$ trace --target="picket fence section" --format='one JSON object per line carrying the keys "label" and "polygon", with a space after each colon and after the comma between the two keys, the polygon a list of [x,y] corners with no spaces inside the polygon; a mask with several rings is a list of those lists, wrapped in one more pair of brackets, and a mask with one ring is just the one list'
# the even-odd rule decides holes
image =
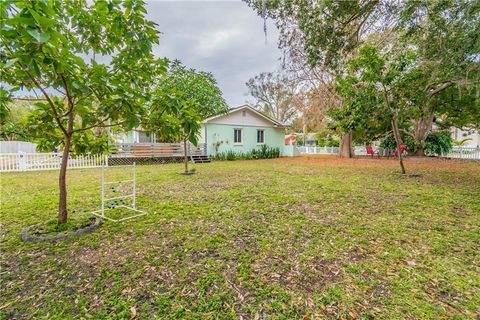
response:
{"label": "picket fence section", "polygon": [[[62,153],[31,153],[19,152],[17,153],[4,153],[0,154],[0,172],[30,171],[59,169],[62,157]],[[82,156],[70,157],[68,163],[68,169],[92,168],[99,167],[104,165],[108,166],[108,156],[104,155],[88,155]],[[455,146],[450,152],[442,157],[456,159],[480,160],[480,148]],[[298,151],[302,154],[333,155],[337,155],[339,151],[339,147],[305,147],[299,146]],[[355,155],[366,155],[365,147],[355,147]],[[384,150],[379,150],[381,156],[385,154]]]}
{"label": "picket fence section", "polygon": [[303,154],[310,154],[329,155],[334,155],[338,154],[340,148],[336,147],[320,147],[302,146],[298,146],[297,148],[300,153]]}
{"label": "picket fence section", "polygon": [[[62,158],[62,153],[31,153],[19,152],[17,153],[8,153],[0,154],[0,172],[28,171],[47,170],[59,169]],[[67,169],[90,168],[101,167],[103,164],[108,165],[108,158],[104,155],[87,155],[83,156],[69,157]]]}
{"label": "picket fence section", "polygon": [[471,147],[467,147],[455,146],[452,149],[445,157],[450,158],[461,159],[465,159],[480,160],[480,148]]}
{"label": "picket fence section", "polygon": [[[476,160],[480,160],[480,148],[470,147],[454,146],[451,151],[447,154],[439,156],[443,158],[460,159]],[[301,154],[307,154],[330,155],[337,155],[339,151],[337,147],[305,147],[299,146],[298,149]],[[354,149],[354,154],[358,156],[367,156],[366,148],[362,146],[355,146]],[[388,156],[388,150],[381,148],[375,150],[378,151],[380,156]]]}

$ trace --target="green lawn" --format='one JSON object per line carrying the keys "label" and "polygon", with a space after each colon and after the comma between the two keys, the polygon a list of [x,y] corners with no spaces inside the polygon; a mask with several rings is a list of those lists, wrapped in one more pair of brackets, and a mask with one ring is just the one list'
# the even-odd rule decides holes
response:
{"label": "green lawn", "polygon": [[[23,243],[18,238],[22,227],[55,218],[57,195],[57,171],[1,174],[2,265],[1,272],[0,318],[25,318],[71,319],[75,318],[118,319],[184,318],[189,319],[315,319],[320,318],[377,319],[474,319],[480,316],[480,162],[406,159],[407,170],[418,175],[399,176],[397,162],[385,160],[343,160],[310,157],[306,158],[223,162],[195,165],[200,173],[194,176],[178,176],[182,164],[175,164],[138,167],[138,206],[151,214],[129,222],[119,223],[106,222],[93,233],[53,243]],[[71,216],[86,214],[100,205],[100,169],[69,170],[68,177]],[[108,168],[108,179],[126,177],[125,168]]]}

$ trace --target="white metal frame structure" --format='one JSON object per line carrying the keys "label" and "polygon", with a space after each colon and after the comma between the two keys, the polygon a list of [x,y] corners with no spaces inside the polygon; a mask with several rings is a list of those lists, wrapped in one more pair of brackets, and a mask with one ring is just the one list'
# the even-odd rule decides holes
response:
{"label": "white metal frame structure", "polygon": [[[148,214],[143,211],[137,209],[136,204],[136,165],[134,161],[133,165],[126,167],[133,167],[133,172],[132,179],[130,180],[106,181],[105,176],[105,166],[102,166],[102,182],[101,186],[102,202],[100,210],[93,211],[94,215],[107,220],[114,222],[119,222],[135,218],[141,216]],[[132,183],[133,185],[132,192],[128,194],[122,195],[117,197],[105,198],[105,192],[106,186],[119,184],[124,183]],[[106,216],[105,211],[109,209],[113,209],[116,208],[123,208],[137,212],[137,214],[123,218],[119,219],[114,219]],[[121,199],[127,198],[132,198],[132,206],[122,205],[116,205],[111,208],[105,208],[106,203],[110,201]]]}

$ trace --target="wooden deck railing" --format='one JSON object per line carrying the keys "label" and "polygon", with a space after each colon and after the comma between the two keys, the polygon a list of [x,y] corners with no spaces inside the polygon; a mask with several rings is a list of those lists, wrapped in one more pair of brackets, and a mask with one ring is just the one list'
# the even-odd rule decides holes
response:
{"label": "wooden deck railing", "polygon": [[[110,158],[119,157],[184,157],[184,150],[183,143],[122,143],[120,144],[116,144],[117,153],[111,154]],[[204,144],[199,144],[195,146],[188,142],[188,155],[201,155],[206,154],[206,149]]]}

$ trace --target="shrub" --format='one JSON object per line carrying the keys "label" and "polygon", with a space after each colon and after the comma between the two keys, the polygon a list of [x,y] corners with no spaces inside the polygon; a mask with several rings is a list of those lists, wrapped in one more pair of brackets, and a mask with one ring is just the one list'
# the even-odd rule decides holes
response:
{"label": "shrub", "polygon": [[[390,134],[383,139],[380,144],[380,147],[386,149],[390,151],[396,150],[397,148],[397,144],[393,135],[391,134]],[[403,142],[406,146],[408,152],[413,152],[416,150],[415,143],[414,139],[411,136],[402,134],[401,137]]]}
{"label": "shrub", "polygon": [[236,152],[232,150],[229,150],[225,152],[220,152],[210,157],[214,160],[226,161],[239,160],[266,159],[276,158],[280,157],[280,148],[276,147],[270,147],[266,145],[261,145],[261,147],[257,149],[253,149],[247,152]]}
{"label": "shrub", "polygon": [[[452,149],[453,145],[453,141],[448,131],[438,131],[434,132],[431,132],[427,137],[425,141],[425,154],[430,155],[443,155],[448,153]],[[383,139],[380,145],[383,148],[390,150],[394,150],[398,147],[392,134]],[[407,146],[407,151],[411,152],[415,152],[417,149],[414,139],[408,135],[402,135],[402,139]]]}
{"label": "shrub", "polygon": [[332,131],[325,129],[327,130],[322,130],[316,133],[315,136],[318,142],[317,146],[322,147],[339,147],[340,143],[340,139],[339,136]]}
{"label": "shrub", "polygon": [[236,157],[236,153],[232,150],[230,150],[226,152],[226,160],[231,161],[235,160],[237,156]]}
{"label": "shrub", "polygon": [[428,135],[425,141],[425,153],[428,155],[444,155],[451,151],[453,146],[453,141],[449,132],[447,131],[436,131],[438,132],[433,132]]}

